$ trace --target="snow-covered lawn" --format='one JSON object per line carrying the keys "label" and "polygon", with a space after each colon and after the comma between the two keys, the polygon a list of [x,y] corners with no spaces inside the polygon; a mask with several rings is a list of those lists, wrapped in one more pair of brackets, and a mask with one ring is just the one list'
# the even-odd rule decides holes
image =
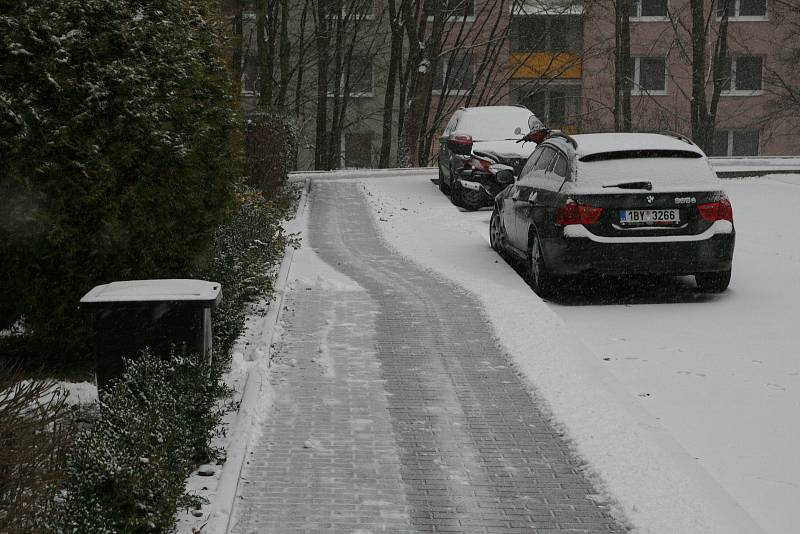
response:
{"label": "snow-covered lawn", "polygon": [[398,252],[468,288],[482,299],[500,340],[520,370],[535,387],[584,458],[631,522],[643,532],[684,533],[720,532],[788,534],[798,531],[792,511],[800,501],[800,329],[796,326],[800,313],[800,232],[794,215],[800,202],[800,175],[725,182],[734,206],[737,240],[731,289],[719,296],[696,293],[692,277],[662,280],[655,284],[625,283],[579,286],[559,302],[542,302],[488,245],[489,211],[469,213],[456,209],[430,181],[434,174],[360,179],[385,238]]}

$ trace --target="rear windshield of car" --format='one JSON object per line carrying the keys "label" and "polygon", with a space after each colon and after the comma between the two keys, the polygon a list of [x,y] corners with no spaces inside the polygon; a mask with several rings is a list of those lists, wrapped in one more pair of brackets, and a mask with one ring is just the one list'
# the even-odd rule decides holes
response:
{"label": "rear windshield of car", "polygon": [[[520,112],[484,113],[465,113],[457,127],[458,131],[470,134],[475,141],[514,139],[518,139],[529,131],[528,120],[530,113],[520,108]],[[514,132],[519,128],[519,133]]]}
{"label": "rear windshield of car", "polygon": [[710,180],[716,180],[716,176],[709,164],[707,159],[697,154],[685,150],[685,156],[678,156],[660,153],[645,157],[609,158],[589,159],[581,158],[576,163],[574,182],[601,186],[631,181],[650,181],[654,186],[658,184],[665,185],[691,184],[695,185]]}
{"label": "rear windshield of car", "polygon": [[602,152],[589,154],[578,159],[583,162],[604,161],[626,159],[661,158],[682,158],[697,159],[703,157],[699,153],[691,151],[675,150],[651,149],[643,150],[626,150]]}

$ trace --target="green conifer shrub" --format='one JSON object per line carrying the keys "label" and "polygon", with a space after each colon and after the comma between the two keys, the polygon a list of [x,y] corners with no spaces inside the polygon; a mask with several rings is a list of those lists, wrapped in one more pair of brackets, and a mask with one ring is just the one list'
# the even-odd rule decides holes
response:
{"label": "green conifer shrub", "polygon": [[53,515],[53,532],[80,532],[84,534],[158,532],[169,532],[174,529],[175,513],[179,507],[192,506],[195,501],[184,493],[185,479],[197,463],[213,461],[215,452],[208,444],[230,404],[218,401],[229,393],[211,366],[199,355],[176,351],[167,358],[144,351],[138,358],[127,362],[126,374],[101,397],[98,412],[91,425],[81,432],[68,453],[67,480],[58,512]]}
{"label": "green conifer shrub", "polygon": [[0,301],[5,302],[0,317],[8,323],[24,315],[28,329],[48,350],[67,356],[78,353],[88,336],[86,317],[75,310],[78,299],[94,285],[114,280],[185,276],[206,265],[213,234],[231,202],[241,146],[224,54],[225,34],[216,17],[217,3],[209,0],[0,0]]}

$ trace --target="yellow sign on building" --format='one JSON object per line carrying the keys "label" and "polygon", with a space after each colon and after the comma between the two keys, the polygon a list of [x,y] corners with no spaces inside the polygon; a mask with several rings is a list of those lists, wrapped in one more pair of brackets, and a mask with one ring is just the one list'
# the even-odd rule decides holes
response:
{"label": "yellow sign on building", "polygon": [[522,52],[520,53],[512,53],[509,58],[509,64],[512,79],[555,78],[573,79],[581,77],[581,61],[578,55],[567,52],[550,53],[546,52]]}

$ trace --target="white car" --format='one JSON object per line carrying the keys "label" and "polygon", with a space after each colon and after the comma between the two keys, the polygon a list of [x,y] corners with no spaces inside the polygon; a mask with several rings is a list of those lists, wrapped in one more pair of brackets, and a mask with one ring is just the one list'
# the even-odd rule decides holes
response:
{"label": "white car", "polygon": [[518,173],[536,146],[535,142],[524,139],[530,131],[542,127],[541,123],[530,110],[522,106],[485,106],[481,107],[462,108],[454,113],[440,139],[440,150],[438,156],[439,186],[443,193],[450,194],[454,203],[469,210],[491,205],[492,197],[509,184]]}

